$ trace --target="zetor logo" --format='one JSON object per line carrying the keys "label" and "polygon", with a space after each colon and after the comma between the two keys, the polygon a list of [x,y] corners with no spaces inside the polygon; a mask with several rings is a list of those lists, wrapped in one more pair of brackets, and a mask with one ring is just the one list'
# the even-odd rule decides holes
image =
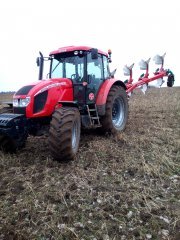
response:
{"label": "zetor logo", "polygon": [[91,100],[93,100],[95,96],[94,97],[94,93],[90,93],[89,96],[89,100],[93,101]]}

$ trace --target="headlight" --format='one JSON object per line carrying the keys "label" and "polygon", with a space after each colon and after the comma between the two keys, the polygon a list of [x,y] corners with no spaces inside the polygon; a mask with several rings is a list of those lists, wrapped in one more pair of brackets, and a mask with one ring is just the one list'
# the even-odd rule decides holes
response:
{"label": "headlight", "polygon": [[20,99],[20,105],[18,106],[22,107],[26,107],[30,102],[30,97],[26,97],[25,99]]}
{"label": "headlight", "polygon": [[30,97],[27,97],[23,99],[13,99],[13,107],[24,107],[28,106],[28,105],[30,102]]}
{"label": "headlight", "polygon": [[13,99],[13,107],[18,107],[18,99]]}

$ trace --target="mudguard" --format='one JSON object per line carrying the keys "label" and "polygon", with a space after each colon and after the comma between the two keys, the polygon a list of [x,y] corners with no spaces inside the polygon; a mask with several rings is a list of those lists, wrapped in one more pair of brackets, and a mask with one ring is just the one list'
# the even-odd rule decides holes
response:
{"label": "mudguard", "polygon": [[107,98],[110,90],[113,85],[117,85],[123,87],[126,91],[126,85],[121,80],[117,80],[113,78],[111,79],[109,79],[104,82],[101,86],[98,92],[96,100],[96,103],[98,114],[101,116],[105,115],[106,108],[105,110]]}

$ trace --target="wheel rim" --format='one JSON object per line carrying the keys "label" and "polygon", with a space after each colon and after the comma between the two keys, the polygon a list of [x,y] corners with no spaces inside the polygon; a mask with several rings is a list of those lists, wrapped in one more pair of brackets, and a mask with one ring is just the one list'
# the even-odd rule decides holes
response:
{"label": "wheel rim", "polygon": [[112,120],[114,127],[118,129],[122,127],[121,126],[124,120],[125,115],[124,108],[124,102],[123,98],[119,97],[115,99],[113,104],[112,111]]}
{"label": "wheel rim", "polygon": [[72,148],[75,153],[76,150],[78,145],[79,131],[79,126],[78,121],[74,121],[72,131]]}

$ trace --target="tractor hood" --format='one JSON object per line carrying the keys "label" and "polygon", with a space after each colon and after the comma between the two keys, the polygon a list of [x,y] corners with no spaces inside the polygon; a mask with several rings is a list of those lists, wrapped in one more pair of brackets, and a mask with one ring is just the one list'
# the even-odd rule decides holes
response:
{"label": "tractor hood", "polygon": [[64,78],[60,78],[62,79],[52,79],[39,81],[28,85],[23,87],[17,91],[13,97],[13,104],[14,112],[20,114],[24,114],[28,117],[34,117],[47,116],[51,115],[55,108],[55,107],[59,101],[72,101],[73,99],[73,93],[72,82],[70,79]]}
{"label": "tractor hood", "polygon": [[70,79],[62,78],[60,79],[53,79],[38,81],[30,84],[26,86],[24,86],[18,90],[15,94],[13,98],[26,97],[27,95],[29,96],[36,95],[50,89],[55,88],[65,87],[66,88],[70,88],[72,87],[72,83]]}

